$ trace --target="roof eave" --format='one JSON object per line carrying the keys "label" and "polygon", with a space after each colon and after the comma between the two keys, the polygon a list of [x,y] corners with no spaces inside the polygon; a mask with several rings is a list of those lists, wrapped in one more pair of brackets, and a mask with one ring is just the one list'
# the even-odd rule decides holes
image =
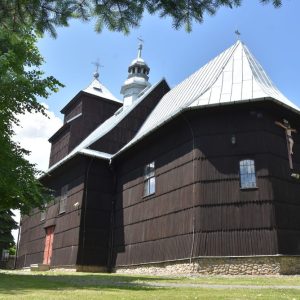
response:
{"label": "roof eave", "polygon": [[[46,171],[38,178],[40,180],[47,176],[50,176],[51,173],[56,170],[62,166],[67,162],[71,160],[77,156],[80,155],[91,157],[108,161],[110,161],[112,155],[108,154],[107,158],[106,156],[104,156],[98,155],[84,151],[79,151],[72,154],[68,157],[65,158],[67,159],[63,159],[58,162],[52,166]],[[83,148],[82,150],[84,150]]]}
{"label": "roof eave", "polygon": [[112,156],[111,161],[135,145],[149,135],[157,130],[161,127],[174,119],[182,113],[187,112],[185,111],[196,110],[206,108],[216,107],[221,106],[227,106],[235,104],[251,103],[255,102],[270,101],[274,102],[300,115],[300,111],[286,104],[279,100],[272,97],[263,97],[261,98],[245,100],[240,100],[236,101],[219,103],[196,106],[186,107],[178,111],[173,115],[169,118],[165,120],[157,126],[144,134],[141,138],[134,141],[126,147],[126,145],[116,153]]}

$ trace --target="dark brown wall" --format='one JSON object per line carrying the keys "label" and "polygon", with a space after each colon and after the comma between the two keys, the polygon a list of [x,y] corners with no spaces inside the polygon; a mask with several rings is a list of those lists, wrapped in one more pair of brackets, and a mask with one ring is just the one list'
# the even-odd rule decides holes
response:
{"label": "dark brown wall", "polygon": [[81,99],[79,100],[78,100],[72,105],[67,109],[64,115],[64,124],[68,122],[71,119],[83,112],[82,105],[82,99]]}
{"label": "dark brown wall", "polygon": [[[122,265],[178,259],[192,256],[241,255],[258,255],[283,253],[282,248],[285,244],[285,254],[299,253],[300,230],[299,223],[294,217],[290,223],[294,230],[286,230],[279,220],[292,218],[290,205],[284,205],[286,209],[277,209],[280,202],[291,202],[297,211],[300,206],[296,204],[296,196],[300,191],[300,184],[290,179],[284,133],[273,122],[287,117],[294,126],[295,116],[285,110],[274,105],[240,105],[194,111],[186,113],[148,137],[114,161],[117,170],[118,186],[115,214],[114,258],[116,265]],[[239,161],[246,158],[255,159],[258,189],[241,190],[239,183]],[[143,167],[154,159],[156,164],[156,194],[143,199]],[[295,161],[299,161],[300,148],[299,138],[295,147]],[[236,137],[236,145],[230,144],[233,133]],[[275,162],[277,150],[281,159]],[[278,175],[282,189],[278,186]],[[285,199],[280,196],[279,188]]]}
{"label": "dark brown wall", "polygon": [[[55,226],[53,245],[53,253],[51,262],[51,266],[64,266],[75,265],[77,260],[77,255],[79,244],[79,232],[81,216],[81,210],[84,187],[84,178],[86,167],[86,162],[85,158],[77,158],[65,165],[63,170],[54,174],[50,177],[46,177],[41,181],[48,187],[55,191],[55,201],[50,204],[47,209],[46,219],[43,221],[40,220],[41,214],[36,208],[30,216],[31,217],[23,216],[22,221],[20,245],[18,256],[17,266],[20,268],[43,262],[43,257],[45,241],[45,228],[49,226]],[[68,183],[68,194],[66,212],[59,214],[59,203],[61,192],[61,188]],[[78,202],[79,206],[75,207],[74,204]]]}
{"label": "dark brown wall", "polygon": [[[114,113],[123,105],[117,102],[94,96],[84,92],[80,92],[63,111],[65,115],[64,120],[65,123],[61,129],[48,140],[52,143],[49,166],[53,165],[64,157],[95,129],[102,123],[114,114]],[[70,120],[74,117],[80,114],[82,114],[73,120]]]}
{"label": "dark brown wall", "polygon": [[51,152],[49,162],[49,166],[51,166],[62,159],[64,157],[69,153],[70,135],[70,124],[66,124],[56,133],[56,137],[51,141],[52,145],[51,146]]}
{"label": "dark brown wall", "polygon": [[142,102],[133,109],[117,126],[96,142],[91,146],[91,150],[92,149],[108,153],[115,153],[123,147],[127,143],[131,140],[140,128],[145,121],[148,116],[160,100],[170,89],[165,80],[163,80],[154,89],[150,94],[145,97]]}
{"label": "dark brown wall", "polygon": [[83,205],[82,208],[81,225],[80,238],[80,249],[77,264],[82,265],[104,266],[106,267],[108,263],[110,227],[111,221],[111,213],[114,188],[114,178],[109,166],[109,161],[105,160],[100,160],[89,158],[88,160],[86,178],[86,186]]}

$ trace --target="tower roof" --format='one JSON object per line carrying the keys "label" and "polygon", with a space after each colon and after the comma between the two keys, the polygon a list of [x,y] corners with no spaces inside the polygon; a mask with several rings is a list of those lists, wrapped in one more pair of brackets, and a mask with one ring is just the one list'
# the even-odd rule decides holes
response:
{"label": "tower roof", "polygon": [[129,66],[128,71],[128,76],[121,88],[120,93],[125,97],[123,98],[125,106],[130,105],[138,98],[140,93],[152,85],[148,82],[150,69],[144,60],[141,56],[142,48],[141,38],[139,43],[137,58],[133,60]]}
{"label": "tower roof", "polygon": [[213,59],[193,74],[173,88],[165,95],[154,109],[133,140],[123,148],[126,148],[161,125],[169,120],[181,111],[193,107],[200,107],[213,105],[230,104],[239,103],[245,101],[254,101],[267,98],[299,112],[299,108],[289,100],[277,89],[261,66],[245,45],[239,39],[236,43]]}
{"label": "tower roof", "polygon": [[[83,91],[90,94],[104,98],[115,101],[119,103],[122,103],[122,101],[118,100],[103,84],[99,81],[98,76],[95,76],[94,74],[94,79],[89,86],[85,89]],[[95,73],[96,75],[99,73]]]}

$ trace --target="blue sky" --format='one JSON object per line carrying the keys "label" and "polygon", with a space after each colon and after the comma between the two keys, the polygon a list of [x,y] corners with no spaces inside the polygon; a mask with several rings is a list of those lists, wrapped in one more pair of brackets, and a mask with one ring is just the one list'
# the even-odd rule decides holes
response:
{"label": "blue sky", "polygon": [[142,36],[145,42],[142,56],[151,68],[150,75],[150,82],[155,83],[164,76],[170,85],[174,86],[198,69],[221,52],[232,45],[237,40],[234,32],[237,28],[241,33],[241,39],[248,47],[262,65],[273,81],[285,96],[300,106],[300,90],[299,86],[300,76],[300,23],[299,19],[300,1],[296,0],[283,0],[283,5],[280,9],[276,9],[271,5],[261,5],[258,0],[244,0],[241,7],[233,9],[221,8],[215,16],[206,16],[203,24],[194,24],[192,33],[185,32],[184,28],[177,31],[172,28],[172,22],[170,18],[161,19],[157,16],[145,16],[139,28],[131,31],[130,35],[126,36],[120,33],[115,33],[105,30],[99,34],[94,31],[93,23],[72,22],[68,28],[58,28],[58,39],[53,39],[46,35],[38,44],[40,50],[46,62],[43,68],[47,75],[53,75],[66,85],[57,94],[53,94],[46,102],[51,110],[58,116],[60,109],[82,89],[86,88],[91,81],[94,70],[92,63],[98,59],[103,66],[100,71],[100,80],[117,98],[121,99],[120,88],[127,76],[127,67],[137,54],[137,37]]}

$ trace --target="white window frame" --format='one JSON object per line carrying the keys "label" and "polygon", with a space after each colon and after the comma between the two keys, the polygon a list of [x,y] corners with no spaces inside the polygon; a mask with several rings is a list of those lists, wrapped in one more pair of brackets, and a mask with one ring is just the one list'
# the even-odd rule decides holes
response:
{"label": "white window frame", "polygon": [[155,163],[156,162],[152,161],[145,166],[144,171],[144,197],[155,194],[156,187],[155,168]]}
{"label": "white window frame", "polygon": [[239,166],[240,184],[240,188],[243,189],[248,189],[257,188],[257,179],[256,174],[255,161],[252,159],[244,159],[239,161]]}
{"label": "white window frame", "polygon": [[67,202],[68,194],[68,185],[66,185],[61,188],[61,195],[59,203],[59,214],[65,213],[66,211]]}

